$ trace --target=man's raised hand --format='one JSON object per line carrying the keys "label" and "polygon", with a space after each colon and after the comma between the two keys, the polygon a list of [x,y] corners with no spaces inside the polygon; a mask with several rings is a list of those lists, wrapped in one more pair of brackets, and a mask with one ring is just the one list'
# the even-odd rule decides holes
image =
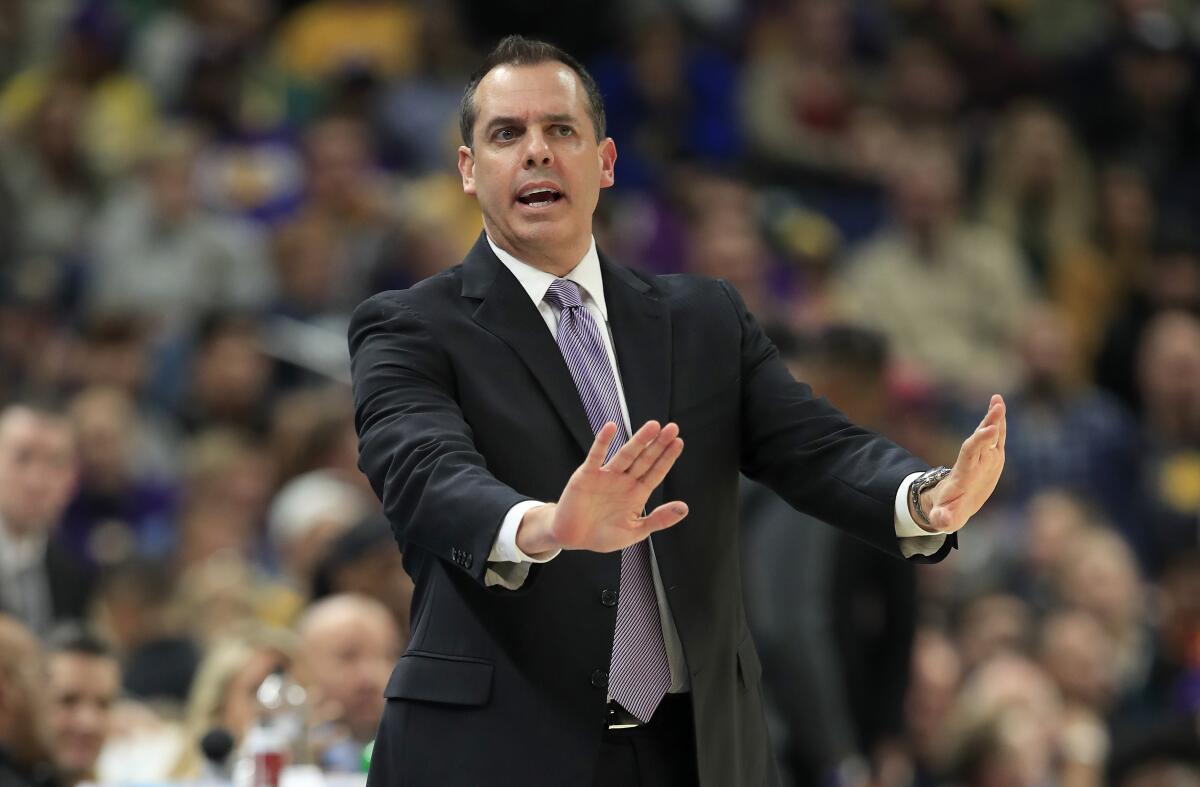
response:
{"label": "man's raised hand", "polygon": [[618,431],[615,423],[608,422],[598,433],[586,459],[569,480],[558,502],[535,508],[526,513],[517,534],[517,546],[529,555],[556,549],[583,549],[599,552],[617,551],[636,543],[654,532],[675,525],[687,515],[687,505],[680,500],[665,503],[646,516],[641,516],[649,495],[661,483],[684,449],[678,426],[672,422],[663,427],[657,421],[649,421],[607,462],[603,461],[608,448]]}
{"label": "man's raised hand", "polygon": [[1004,466],[1006,430],[1006,406],[1001,396],[995,394],[991,399],[988,411],[976,430],[963,442],[957,459],[950,475],[922,495],[923,509],[927,511],[933,532],[951,533],[958,530],[979,510],[995,489]]}

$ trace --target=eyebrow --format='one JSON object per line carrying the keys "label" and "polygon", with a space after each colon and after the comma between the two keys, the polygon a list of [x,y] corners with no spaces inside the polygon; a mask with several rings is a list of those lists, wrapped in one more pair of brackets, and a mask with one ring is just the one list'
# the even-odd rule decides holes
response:
{"label": "eyebrow", "polygon": [[[520,126],[524,124],[524,120],[513,116],[500,116],[493,118],[487,125],[485,130],[489,133],[498,127],[515,126]],[[570,114],[550,114],[541,116],[540,121],[546,123],[577,123],[576,118]]]}

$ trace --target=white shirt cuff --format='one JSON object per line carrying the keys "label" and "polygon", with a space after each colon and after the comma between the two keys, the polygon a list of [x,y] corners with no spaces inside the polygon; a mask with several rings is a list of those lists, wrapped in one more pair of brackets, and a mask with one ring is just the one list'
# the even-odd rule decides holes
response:
{"label": "white shirt cuff", "polygon": [[946,534],[932,534],[920,527],[915,521],[909,511],[908,498],[911,484],[924,473],[918,472],[909,475],[900,484],[895,498],[894,517],[894,528],[899,540],[900,551],[906,558],[916,555],[934,555],[942,546],[946,538]]}

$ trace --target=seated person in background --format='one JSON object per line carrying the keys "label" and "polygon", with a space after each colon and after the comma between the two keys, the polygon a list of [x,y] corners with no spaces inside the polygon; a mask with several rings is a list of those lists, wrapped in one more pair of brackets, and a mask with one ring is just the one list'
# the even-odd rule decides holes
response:
{"label": "seated person in background", "polygon": [[70,785],[96,780],[96,765],[103,746],[111,731],[112,709],[119,694],[121,682],[120,666],[115,656],[106,644],[93,634],[75,625],[67,625],[53,631],[48,642],[50,720],[55,739],[54,759],[63,784]]}
{"label": "seated person in background", "polygon": [[314,733],[312,745],[321,750],[320,764],[331,770],[358,770],[363,747],[374,738],[384,706],[384,688],[399,654],[400,642],[396,624],[389,610],[376,600],[361,595],[339,594],[324,599],[311,606],[297,626],[309,676],[310,702],[315,716],[326,719],[332,728],[327,736]]}
{"label": "seated person in background", "polygon": [[30,630],[14,617],[0,613],[0,784],[4,787],[57,787],[51,759],[53,746],[45,697],[39,690],[45,682],[40,644]]}

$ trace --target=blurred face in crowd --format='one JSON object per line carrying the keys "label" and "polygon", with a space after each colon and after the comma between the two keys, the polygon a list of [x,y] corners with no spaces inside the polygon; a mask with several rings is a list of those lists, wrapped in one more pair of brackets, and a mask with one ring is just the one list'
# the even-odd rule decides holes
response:
{"label": "blurred face in crowd", "polygon": [[110,731],[111,710],[118,694],[120,683],[119,667],[115,659],[106,656],[65,651],[53,654],[49,661],[50,679],[51,723],[54,731],[56,764],[62,772],[78,779],[92,775],[102,747]]}
{"label": "blurred face in crowd", "polygon": [[896,214],[901,223],[914,233],[925,235],[939,230],[956,217],[961,184],[958,166],[953,153],[943,144],[932,142],[921,142],[910,146],[904,155],[900,157],[892,173],[891,186]]}
{"label": "blurred face in crowd", "polygon": [[218,724],[228,730],[236,740],[240,740],[253,723],[258,712],[257,690],[264,680],[286,661],[277,651],[267,648],[263,648],[255,651],[241,668],[234,675],[227,688],[219,711]]}
{"label": "blurred face in crowd", "polygon": [[308,666],[311,670],[311,683],[318,696],[318,702],[330,708],[336,721],[344,725],[355,739],[365,741],[374,737],[383,709],[383,692],[398,655],[399,644],[396,626],[386,608],[373,600],[357,596],[342,595],[331,597],[313,606],[299,627]]}
{"label": "blurred face in crowd", "polygon": [[132,440],[135,433],[135,417],[133,401],[122,391],[116,388],[96,387],[87,390],[72,402],[70,413],[79,441],[80,471],[87,486],[108,491],[117,491],[132,472]]}
{"label": "blurred face in crowd", "polygon": [[1156,318],[1146,330],[1138,360],[1139,383],[1151,422],[1163,436],[1186,440],[1189,435],[1200,434],[1200,320],[1182,311],[1166,313]]}
{"label": "blurred face in crowd", "polygon": [[588,112],[585,87],[574,71],[563,63],[552,61],[530,66],[498,65],[480,81],[474,97],[476,112],[472,147],[460,146],[458,164],[465,193],[476,196],[489,237],[497,245],[528,264],[562,275],[572,269],[589,249],[593,215],[601,189],[613,185],[616,148],[611,138],[598,140]]}
{"label": "blurred face in crowd", "polygon": [[0,747],[19,763],[30,765],[47,760],[52,749],[48,710],[42,690],[45,684],[45,675],[40,646],[31,632],[14,618],[0,613]]}
{"label": "blurred face in crowd", "polygon": [[47,416],[17,405],[0,413],[0,520],[11,535],[25,536],[48,531],[56,524],[74,489],[77,476],[75,438],[68,423],[60,418]]}
{"label": "blurred face in crowd", "polygon": [[1042,665],[1057,684],[1066,699],[1082,704],[1095,711],[1102,712],[1106,710],[1115,692],[1117,677],[1112,657],[1115,646],[1110,636],[1093,617],[1083,612],[1074,611],[1061,613],[1047,620],[1043,627],[1040,657]]}

